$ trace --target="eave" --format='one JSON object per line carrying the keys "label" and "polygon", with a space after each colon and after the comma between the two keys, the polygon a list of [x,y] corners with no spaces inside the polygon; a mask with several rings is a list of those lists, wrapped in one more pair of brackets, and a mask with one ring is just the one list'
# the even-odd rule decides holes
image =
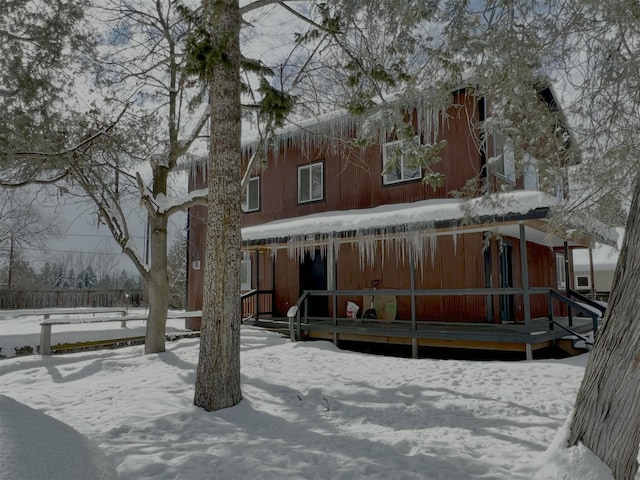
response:
{"label": "eave", "polygon": [[558,205],[558,199],[542,192],[518,191],[471,200],[437,199],[403,204],[389,205],[366,209],[327,212],[275,221],[260,225],[243,228],[243,246],[248,247],[289,248],[293,244],[324,245],[331,239],[341,242],[356,242],[363,238],[379,237],[385,239],[426,235],[453,235],[475,232],[489,232],[499,235],[517,236],[518,226],[522,222],[533,234],[527,237],[532,241],[552,247],[561,246],[565,240],[572,246],[588,247],[595,242],[610,244],[616,240],[600,233],[606,229],[590,229],[577,225],[568,225],[563,234],[551,234],[549,219],[552,209]]}

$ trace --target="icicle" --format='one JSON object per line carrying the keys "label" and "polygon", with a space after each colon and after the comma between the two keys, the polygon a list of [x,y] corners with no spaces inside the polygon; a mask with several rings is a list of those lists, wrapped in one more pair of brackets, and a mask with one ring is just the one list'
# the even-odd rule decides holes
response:
{"label": "icicle", "polygon": [[426,227],[427,229],[427,236],[432,267],[435,268],[435,257],[437,245],[437,234],[435,228],[435,221],[431,221],[427,223]]}
{"label": "icicle", "polygon": [[453,245],[454,247],[454,255],[457,255],[457,222],[452,222],[451,224]]}
{"label": "icicle", "polygon": [[[421,279],[421,283],[424,284],[424,276],[425,266],[422,260],[422,253],[420,256],[420,260],[418,264],[420,269]],[[421,254],[425,247],[424,246],[424,239],[423,237],[422,244],[422,245],[420,250]]]}
{"label": "icicle", "polygon": [[423,261],[424,251],[424,237],[422,231],[413,231],[405,233],[407,248],[410,248],[413,256],[413,261],[416,266],[421,265]]}

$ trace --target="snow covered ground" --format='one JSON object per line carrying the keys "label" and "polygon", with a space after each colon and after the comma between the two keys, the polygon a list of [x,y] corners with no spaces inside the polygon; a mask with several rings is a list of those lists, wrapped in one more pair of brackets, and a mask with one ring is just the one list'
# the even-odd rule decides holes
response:
{"label": "snow covered ground", "polygon": [[[540,360],[528,362],[492,362],[393,358],[341,351],[328,342],[291,343],[275,334],[250,327],[242,327],[242,359],[243,401],[236,407],[210,414],[192,405],[199,339],[187,339],[168,343],[166,353],[143,356],[141,346],[45,357],[34,355],[0,360],[0,389],[1,393],[73,427],[98,445],[123,479],[403,479],[516,479],[611,480],[610,470],[584,448],[562,448],[565,421],[570,415],[587,356],[563,360]],[[57,462],[50,450],[38,449],[37,433],[52,431],[38,428],[40,417],[26,414],[22,420],[34,439],[31,457]],[[8,337],[38,333],[38,319],[15,324],[0,319],[0,337]],[[0,458],[6,459],[13,440],[4,427],[0,432]],[[28,478],[5,470],[0,475],[13,479]],[[96,325],[81,325],[75,328],[84,331]],[[0,415],[15,415],[14,410],[3,410]]]}
{"label": "snow covered ground", "polygon": [[0,470],[2,478],[19,480],[40,479],[76,479],[109,480],[117,479],[116,469],[95,443],[66,424],[14,400],[4,395],[0,395]]}
{"label": "snow covered ground", "polygon": [[[145,321],[137,320],[128,321],[126,328],[121,328],[119,321],[115,322],[87,324],[52,325],[51,344],[79,342],[95,340],[102,340],[141,336],[145,335]],[[14,313],[23,311],[0,310],[0,354],[9,357],[15,356],[15,348],[31,347],[35,353],[40,341],[40,324],[43,320],[43,316],[15,316]],[[74,321],[116,317],[120,319],[119,313],[110,313],[79,315],[52,315],[50,321],[59,321],[70,320]],[[167,319],[167,333],[176,333],[184,331],[185,319]],[[147,314],[146,308],[129,308],[128,317],[139,317]],[[78,308],[77,312],[82,312],[83,308]]]}

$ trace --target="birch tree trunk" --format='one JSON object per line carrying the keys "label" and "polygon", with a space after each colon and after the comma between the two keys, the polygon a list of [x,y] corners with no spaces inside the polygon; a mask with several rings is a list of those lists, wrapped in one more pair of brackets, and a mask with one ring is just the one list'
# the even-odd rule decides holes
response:
{"label": "birch tree trunk", "polygon": [[578,392],[568,445],[575,445],[580,441],[592,451],[610,467],[616,480],[632,480],[638,469],[637,459],[640,440],[640,175],[635,180],[634,193],[622,249],[614,276],[612,294],[603,324],[591,353],[582,384]]}
{"label": "birch tree trunk", "polygon": [[240,385],[240,288],[241,202],[240,189],[241,173],[240,156],[241,152],[240,51],[239,35],[240,27],[240,14],[237,0],[203,0],[203,11],[211,37],[212,60],[209,79],[209,99],[211,120],[210,147],[208,167],[208,219],[204,279],[203,306],[199,359],[196,378],[194,403],[208,411],[217,410],[235,405],[242,400]]}

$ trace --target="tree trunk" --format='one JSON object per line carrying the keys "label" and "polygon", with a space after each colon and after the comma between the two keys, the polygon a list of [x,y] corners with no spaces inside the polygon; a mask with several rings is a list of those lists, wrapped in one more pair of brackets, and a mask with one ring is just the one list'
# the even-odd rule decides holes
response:
{"label": "tree trunk", "polygon": [[239,38],[240,18],[237,0],[204,0],[203,13],[207,21],[215,59],[210,67],[209,90],[211,113],[211,129],[208,171],[208,219],[204,279],[203,308],[199,360],[196,379],[194,403],[208,411],[221,409],[235,405],[242,399],[240,384],[240,278],[241,212],[240,179],[241,131],[240,78],[239,74],[240,56]]}
{"label": "tree trunk", "polygon": [[638,469],[637,461],[640,439],[640,220],[640,175],[635,182],[634,193],[623,244],[612,286],[612,294],[603,324],[591,353],[582,384],[578,392],[568,445],[575,445],[580,441],[592,451],[610,467],[616,480],[632,480]]}
{"label": "tree trunk", "polygon": [[147,278],[147,288],[149,311],[145,337],[145,354],[164,352],[168,303],[167,241],[167,218],[163,215],[154,216],[150,215],[148,220],[150,233],[149,258],[150,269]]}

